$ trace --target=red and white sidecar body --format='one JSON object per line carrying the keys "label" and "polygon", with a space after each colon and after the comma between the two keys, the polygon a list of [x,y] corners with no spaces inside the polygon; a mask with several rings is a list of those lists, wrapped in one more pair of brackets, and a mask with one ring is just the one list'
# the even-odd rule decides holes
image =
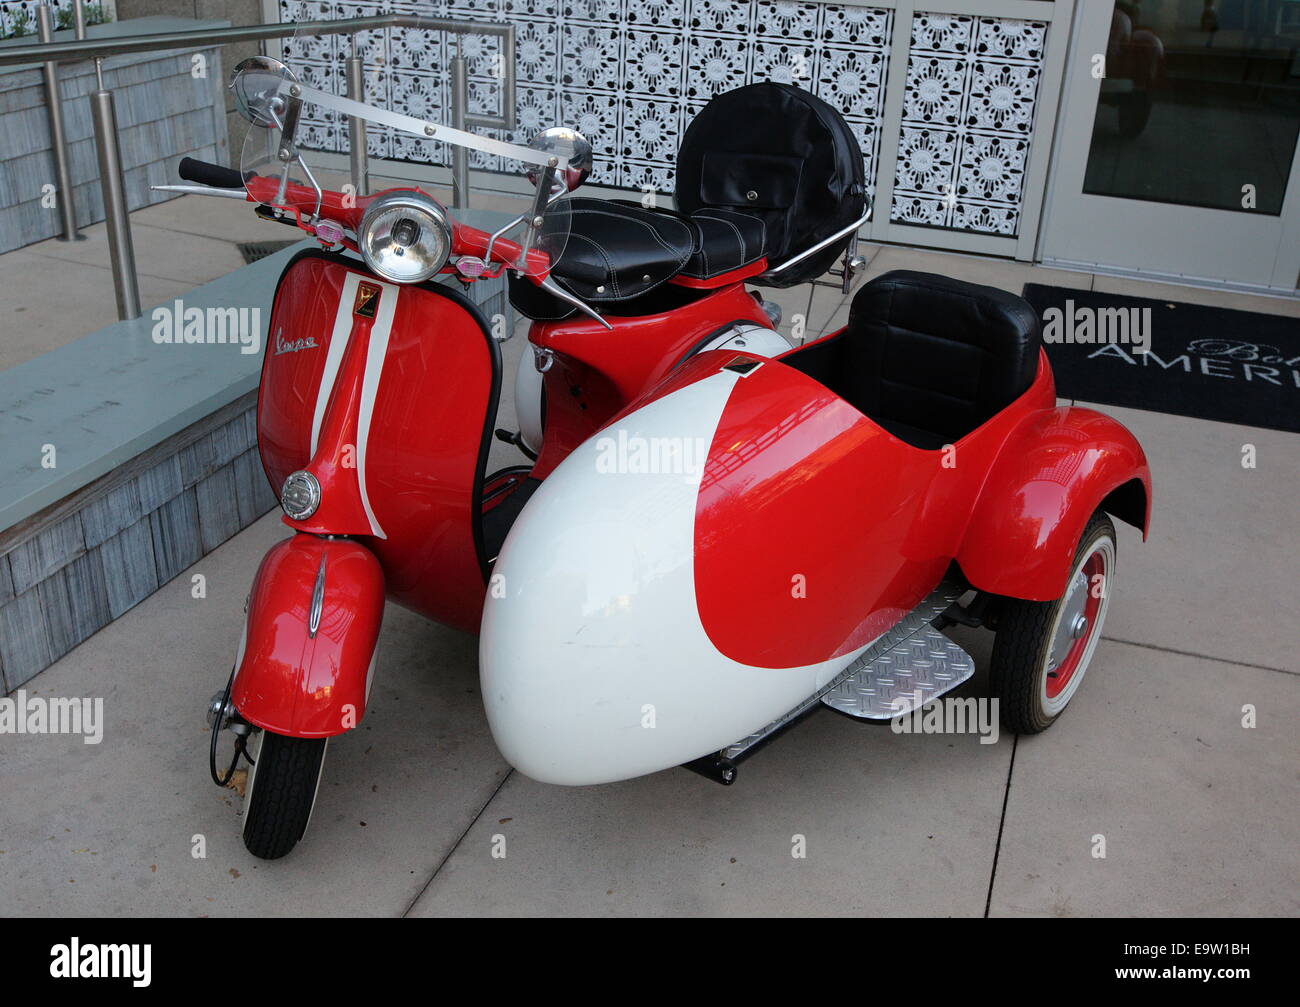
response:
{"label": "red and white sidecar body", "polygon": [[[1143,451],[1122,425],[1092,410],[1057,407],[1053,379],[1033,322],[1021,316],[990,321],[991,339],[1019,339],[1028,386],[964,434],[948,440],[913,429],[889,405],[890,355],[918,372],[915,399],[954,391],[945,382],[968,379],[907,357],[908,321],[870,316],[896,310],[901,296],[882,299],[882,283],[922,293],[940,278],[893,273],[860,292],[849,327],[821,343],[887,348],[876,356],[872,409],[895,415],[871,417],[801,368],[826,348],[814,343],[771,361],[723,349],[698,355],[570,454],[541,485],[512,528],[492,574],[481,630],[481,687],[493,735],[508,761],[534,779],[571,786],[621,780],[689,762],[761,730],[816,695],[919,604],[957,565],[963,585],[999,596],[1045,601],[1063,596],[1081,533],[1099,507],[1146,530],[1150,482]],[[963,318],[949,317],[922,341],[921,350],[943,355],[942,340],[963,329]],[[968,397],[977,404],[1002,365],[986,358]],[[933,309],[967,310],[947,303],[950,280]],[[984,317],[977,304],[965,328]]]}

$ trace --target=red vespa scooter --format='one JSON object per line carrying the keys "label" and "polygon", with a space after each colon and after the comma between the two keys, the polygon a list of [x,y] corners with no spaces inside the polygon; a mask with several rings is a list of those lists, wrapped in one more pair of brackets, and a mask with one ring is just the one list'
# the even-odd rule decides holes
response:
{"label": "red vespa scooter", "polygon": [[[244,841],[259,858],[283,857],[300,840],[309,822],[328,740],[357,726],[366,713],[386,598],[467,632],[477,632],[493,564],[511,525],[539,484],[568,454],[693,355],[724,348],[769,358],[791,347],[773,328],[776,309],[743,288],[750,277],[785,286],[819,274],[843,252],[845,287],[853,270],[853,236],[865,218],[860,159],[843,124],[818,125],[829,109],[810,96],[780,94],[804,130],[825,129],[837,163],[796,176],[795,187],[843,189],[847,196],[815,233],[791,219],[778,246],[768,242],[764,220],[709,203],[688,214],[567,196],[590,171],[591,147],[571,129],[547,129],[528,148],[446,128],[332,95],[301,83],[279,61],[258,57],[239,65],[232,85],[240,108],[253,125],[240,171],[185,159],[180,175],[196,185],[164,188],[246,198],[263,217],[300,227],[323,245],[295,256],[280,278],[272,309],[258,401],[259,449],[294,535],[271,548],[254,577],[243,635],[228,685],[209,705],[213,781],[227,784],[243,756],[251,765],[245,793]],[[308,104],[424,135],[432,127],[443,142],[510,156],[524,164],[535,187],[518,218],[492,235],[471,226],[419,189],[394,189],[355,199],[319,187],[294,140]],[[439,274],[467,284],[504,274],[510,278],[512,303],[532,319],[533,368],[525,360],[516,390],[522,431],[508,436],[535,464],[485,472],[501,383],[500,349],[478,307]],[[218,771],[217,742],[224,727],[236,733],[236,751],[225,772]]]}

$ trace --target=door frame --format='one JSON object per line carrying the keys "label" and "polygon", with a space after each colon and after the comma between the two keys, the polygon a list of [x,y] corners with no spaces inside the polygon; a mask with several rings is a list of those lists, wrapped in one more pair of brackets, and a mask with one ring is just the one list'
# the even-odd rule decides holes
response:
{"label": "door frame", "polygon": [[[1098,107],[1101,80],[1091,75],[1092,52],[1105,52],[1113,6],[1104,3],[1078,4],[1072,36],[1077,39],[1065,82],[1054,153],[1038,241],[1042,263],[1068,268],[1118,273],[1199,285],[1231,287],[1294,295],[1300,273],[1300,141],[1295,148],[1280,216],[1275,216],[1083,193],[1083,185]],[[1259,250],[1257,255],[1241,255],[1246,249]],[[1223,267],[1229,264],[1242,266],[1235,271]]]}

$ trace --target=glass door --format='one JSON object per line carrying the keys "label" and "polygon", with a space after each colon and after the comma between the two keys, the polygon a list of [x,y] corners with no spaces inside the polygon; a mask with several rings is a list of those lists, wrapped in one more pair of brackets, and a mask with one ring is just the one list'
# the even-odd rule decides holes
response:
{"label": "glass door", "polygon": [[1040,246],[1043,261],[1112,267],[1157,275],[1295,290],[1300,269],[1300,159],[1296,158],[1300,119],[1300,0],[1103,0],[1078,6],[1055,169]]}

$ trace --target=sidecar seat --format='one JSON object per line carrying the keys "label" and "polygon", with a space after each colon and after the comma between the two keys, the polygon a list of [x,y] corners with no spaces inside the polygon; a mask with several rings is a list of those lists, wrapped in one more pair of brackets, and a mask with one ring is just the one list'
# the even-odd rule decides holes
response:
{"label": "sidecar seat", "polygon": [[1038,316],[1023,298],[998,289],[926,273],[900,270],[889,272],[865,284],[854,298],[847,327],[836,335],[785,355],[781,361],[804,372],[836,393],[896,437],[918,448],[937,449],[970,433],[1029,389],[1037,372],[1042,337]]}
{"label": "sidecar seat", "polygon": [[[637,316],[673,309],[711,290],[741,280],[784,288],[824,274],[850,240],[847,236],[775,275],[765,273],[862,218],[865,204],[864,165],[856,137],[839,111],[816,96],[793,85],[760,82],[717,95],[701,110],[684,133],[677,159],[676,209],[648,209],[633,201],[570,198],[569,238],[551,273],[558,284],[607,315]],[[525,317],[558,321],[577,310],[513,274],[509,280],[511,302]]]}

